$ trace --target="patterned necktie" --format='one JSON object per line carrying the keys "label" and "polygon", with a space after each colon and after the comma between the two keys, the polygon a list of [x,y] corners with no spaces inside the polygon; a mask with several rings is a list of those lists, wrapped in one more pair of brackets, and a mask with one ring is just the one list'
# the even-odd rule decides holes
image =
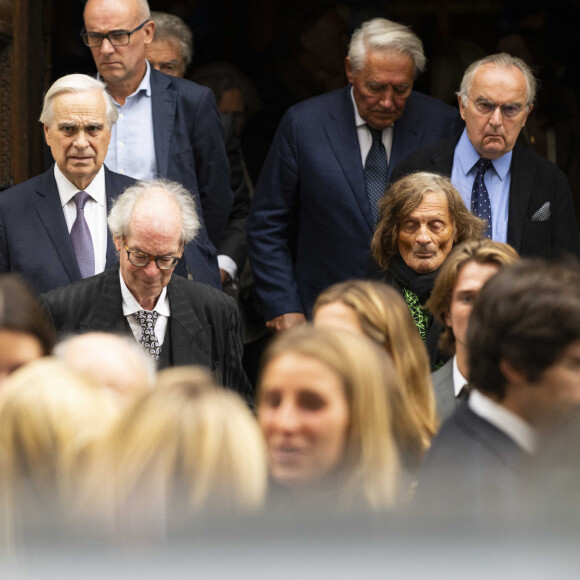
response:
{"label": "patterned necktie", "polygon": [[141,329],[141,336],[139,341],[142,346],[150,355],[155,361],[159,361],[160,345],[155,333],[155,325],[159,314],[155,311],[149,311],[141,310],[133,314],[134,318],[140,323]]}
{"label": "patterned necktie", "polygon": [[369,199],[372,215],[375,225],[378,220],[378,203],[385,191],[387,178],[388,166],[387,156],[385,147],[382,141],[382,130],[373,128],[367,125],[372,137],[372,145],[366,158],[364,170],[367,194]]}
{"label": "patterned necktie", "polygon": [[488,238],[492,238],[492,220],[490,200],[489,195],[484,180],[484,174],[492,165],[491,160],[480,158],[476,164],[478,171],[474,181],[471,200],[471,211],[478,217],[487,220],[487,226],[483,235]]}
{"label": "patterned necktie", "polygon": [[76,218],[72,226],[70,234],[82,278],[86,278],[95,275],[95,261],[92,237],[87,223],[84,216],[84,208],[86,203],[90,196],[84,191],[80,191],[73,197],[77,208],[77,213]]}

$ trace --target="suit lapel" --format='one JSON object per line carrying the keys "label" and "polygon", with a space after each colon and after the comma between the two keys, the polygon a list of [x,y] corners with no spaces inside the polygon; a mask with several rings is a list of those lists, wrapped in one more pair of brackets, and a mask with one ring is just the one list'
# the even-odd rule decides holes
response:
{"label": "suit lapel", "polygon": [[[107,209],[107,217],[111,209],[114,198],[113,194],[119,195],[122,191],[122,189],[116,185],[112,172],[108,170],[105,165],[105,190]],[[107,240],[106,259],[105,270],[109,269],[119,262],[117,250],[116,249],[109,229],[107,226]]]}
{"label": "suit lapel", "polygon": [[420,148],[425,128],[421,113],[417,107],[413,106],[413,92],[405,107],[406,114],[404,113],[401,118],[396,121],[394,128],[391,155],[389,163],[389,178],[392,169],[412,152]]}
{"label": "suit lapel", "polygon": [[532,192],[536,166],[531,155],[525,147],[517,143],[513,151],[511,166],[510,170],[511,174],[509,197],[508,224],[507,242],[519,252],[521,248],[522,233],[524,224],[527,218],[527,212],[529,205]]}
{"label": "suit lapel", "polygon": [[39,184],[34,202],[34,209],[37,213],[67,274],[72,282],[82,279],[64,215],[54,174],[54,170],[52,166],[44,175]]}
{"label": "suit lapel", "polygon": [[153,126],[157,171],[159,175],[168,175],[169,155],[171,148],[171,140],[176,108],[177,97],[177,93],[171,86],[171,80],[165,75],[151,68],[151,90],[153,121]]}
{"label": "suit lapel", "polygon": [[81,331],[93,330],[97,331],[122,332],[126,331],[125,319],[122,309],[122,297],[119,276],[119,268],[114,268],[104,272],[102,275],[103,282],[95,299],[94,312],[93,316],[85,329],[81,328]]}
{"label": "suit lapel", "polygon": [[169,326],[171,334],[171,343],[174,365],[195,364],[202,364],[208,367],[211,360],[211,329],[209,325],[202,323],[191,306],[190,295],[187,286],[191,283],[173,275],[168,285],[168,296],[171,314],[171,322]]}
{"label": "suit lapel", "polygon": [[350,85],[337,94],[337,108],[330,107],[324,128],[330,142],[330,146],[336,157],[346,179],[361,209],[363,215],[371,231],[375,230],[365,185],[364,172],[361,160],[360,149],[355,121],[353,106],[350,93]]}

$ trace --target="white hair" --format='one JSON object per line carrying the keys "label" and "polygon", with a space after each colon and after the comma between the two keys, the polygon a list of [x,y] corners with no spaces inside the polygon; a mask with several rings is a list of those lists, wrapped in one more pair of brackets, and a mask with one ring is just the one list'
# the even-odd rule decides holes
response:
{"label": "white hair", "polygon": [[132,214],[136,205],[147,198],[152,192],[163,191],[169,199],[173,200],[179,208],[181,220],[181,242],[186,243],[194,239],[200,227],[200,222],[197,209],[190,193],[179,183],[164,179],[156,179],[148,181],[139,181],[125,190],[114,202],[108,217],[109,228],[113,237],[127,238],[129,234],[129,226]]}
{"label": "white hair", "polygon": [[54,119],[53,106],[53,102],[56,97],[62,94],[79,94],[96,91],[101,91],[106,104],[106,116],[108,128],[111,129],[119,117],[119,113],[114,101],[103,82],[87,75],[81,74],[72,74],[62,77],[54,82],[45,95],[43,106],[39,121],[45,125],[50,126]]}
{"label": "white hair", "polygon": [[461,98],[463,107],[467,106],[468,95],[471,90],[471,88],[475,74],[482,66],[490,64],[504,69],[508,69],[514,67],[520,70],[524,76],[526,83],[526,104],[528,108],[532,105],[535,99],[537,86],[537,82],[530,67],[521,59],[513,56],[507,53],[496,53],[498,54],[489,55],[472,63],[466,70],[461,82],[460,89],[456,94]]}
{"label": "white hair", "polygon": [[348,55],[352,71],[356,74],[364,67],[368,51],[392,51],[404,54],[410,57],[414,65],[414,71],[415,77],[425,69],[426,61],[421,40],[407,26],[382,18],[375,18],[364,23],[354,33],[350,43]]}

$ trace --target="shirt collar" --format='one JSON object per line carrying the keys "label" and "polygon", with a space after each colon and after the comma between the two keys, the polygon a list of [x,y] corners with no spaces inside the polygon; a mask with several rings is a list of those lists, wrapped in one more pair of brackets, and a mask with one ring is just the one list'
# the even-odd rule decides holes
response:
{"label": "shirt collar", "polygon": [[[64,207],[76,194],[79,190],[62,172],[55,162],[54,169],[54,174],[62,207]],[[105,188],[105,176],[104,165],[99,171],[88,186],[84,189],[91,197],[91,198],[102,206],[104,206],[106,201]]]}
{"label": "shirt collar", "polygon": [[533,454],[537,446],[537,436],[536,432],[528,423],[518,416],[490,398],[477,389],[473,389],[468,400],[468,405],[473,412],[499,429],[512,439],[517,445],[529,454]]}
{"label": "shirt collar", "polygon": [[[462,172],[466,176],[473,170],[475,165],[481,156],[473,146],[468,137],[466,128],[464,129],[456,148],[456,158],[459,160]],[[503,181],[510,169],[513,151],[510,151],[501,157],[492,161],[493,168],[498,176]]]}
{"label": "shirt collar", "polygon": [[[151,85],[150,81],[151,71],[150,63],[146,59],[146,71],[144,76],[140,84],[136,90],[130,95],[126,98],[128,99],[136,95],[141,92],[144,92],[147,97],[151,97]],[[97,79],[105,82],[99,73],[97,73]],[[121,105],[115,101],[115,103],[120,109]]]}
{"label": "shirt collar", "polygon": [[[125,283],[121,271],[120,274],[120,281],[122,300],[123,316],[129,316],[143,309],[130,291]],[[169,301],[167,297],[167,285],[162,291],[153,310],[157,311],[159,315],[170,317],[170,312]]]}
{"label": "shirt collar", "polygon": [[455,396],[456,397],[458,396],[464,386],[468,384],[467,380],[462,374],[458,368],[457,357],[453,356],[452,362],[453,368],[453,380]]}

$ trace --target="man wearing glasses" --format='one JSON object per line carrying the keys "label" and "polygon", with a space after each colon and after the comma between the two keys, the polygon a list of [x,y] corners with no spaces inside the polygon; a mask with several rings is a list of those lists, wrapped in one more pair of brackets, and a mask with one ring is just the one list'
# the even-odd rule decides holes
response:
{"label": "man wearing glasses", "polygon": [[153,38],[155,26],[146,0],[87,0],[84,13],[83,41],[90,49],[101,79],[105,81],[119,111],[119,121],[112,133],[106,163],[112,170],[138,179],[167,178],[181,183],[191,194],[199,210],[202,228],[194,243],[186,247],[184,260],[195,279],[221,288],[216,249],[231,211],[233,196],[229,183],[229,169],[220,120],[211,91],[192,82],[167,76],[151,68],[146,59],[146,46]]}
{"label": "man wearing glasses", "polygon": [[533,106],[536,90],[536,82],[531,70],[521,59],[502,53],[486,57],[470,65],[464,74],[458,96],[460,112],[466,126],[462,134],[416,151],[396,167],[391,177],[391,182],[412,171],[430,171],[449,176],[461,194],[466,206],[475,214],[487,220],[488,226],[485,235],[496,241],[510,244],[522,255],[554,256],[569,253],[580,255],[580,243],[570,187],[566,177],[556,166],[516,141]]}
{"label": "man wearing glasses", "polygon": [[124,333],[130,332],[161,368],[183,365],[202,365],[212,370],[218,382],[250,399],[250,387],[242,366],[241,319],[234,300],[214,288],[171,275],[183,256],[186,244],[193,240],[201,225],[191,195],[180,184],[164,180],[141,181],[128,188],[115,202],[108,216],[109,228],[120,258],[120,264],[98,275],[42,295],[41,299],[59,334],[93,331]]}

